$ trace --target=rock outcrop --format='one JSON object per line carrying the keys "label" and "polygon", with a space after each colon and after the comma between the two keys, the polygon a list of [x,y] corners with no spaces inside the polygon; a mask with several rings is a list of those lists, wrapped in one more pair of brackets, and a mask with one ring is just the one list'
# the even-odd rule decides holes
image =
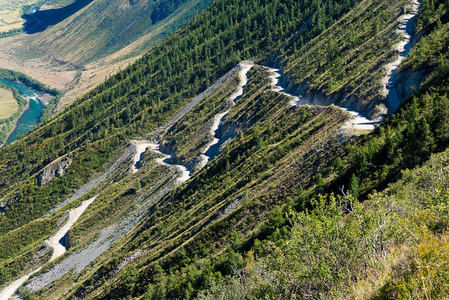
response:
{"label": "rock outcrop", "polygon": [[0,201],[0,215],[5,213],[6,211],[6,209],[10,201],[9,198],[5,198],[7,199]]}
{"label": "rock outcrop", "polygon": [[71,158],[66,157],[53,163],[48,166],[38,174],[37,178],[38,186],[42,186],[46,184],[56,177],[60,177],[64,175],[65,172],[71,164],[72,160]]}

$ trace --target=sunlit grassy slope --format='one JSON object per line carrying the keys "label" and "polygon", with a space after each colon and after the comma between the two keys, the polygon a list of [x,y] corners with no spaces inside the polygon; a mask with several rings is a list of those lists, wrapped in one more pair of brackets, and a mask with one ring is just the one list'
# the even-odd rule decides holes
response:
{"label": "sunlit grassy slope", "polygon": [[17,101],[14,97],[13,92],[7,89],[1,88],[0,89],[0,108],[1,106],[0,115],[0,119],[4,119],[8,118],[12,115],[18,110],[19,106]]}

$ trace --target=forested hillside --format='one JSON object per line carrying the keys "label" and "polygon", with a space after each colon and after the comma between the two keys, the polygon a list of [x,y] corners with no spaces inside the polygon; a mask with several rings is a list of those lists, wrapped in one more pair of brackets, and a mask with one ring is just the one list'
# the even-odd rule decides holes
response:
{"label": "forested hillside", "polygon": [[[409,99],[373,131],[350,130],[350,115],[338,107],[298,105],[275,80],[274,65],[284,72],[280,81],[293,86],[307,81],[306,93],[351,94],[357,102],[382,101],[381,82],[387,64],[397,55],[395,29],[408,1],[318,1],[300,0],[252,1],[216,0],[210,7],[126,69],[113,76],[18,141],[0,150],[0,284],[5,285],[43,265],[18,291],[25,299],[124,299],[204,299],[379,298],[441,298],[447,294],[447,188],[445,184],[447,161],[448,34],[448,1],[423,1],[418,14],[413,48],[399,69],[403,76],[425,70],[426,78]],[[44,242],[66,221],[68,211],[93,196],[95,200],[68,232],[69,245],[67,254],[46,264],[52,249]],[[162,160],[157,152],[148,150],[139,159],[139,169],[129,171],[138,143],[133,139],[156,146],[170,159]],[[69,160],[65,173],[42,184],[42,173]],[[188,166],[191,178],[184,183],[176,179],[181,171],[172,164]],[[155,21],[178,2],[160,8]],[[193,106],[187,105],[192,99],[200,102]]]}
{"label": "forested hillside", "polygon": [[[394,60],[397,54],[393,49],[393,45],[401,38],[396,31],[405,7],[410,10],[410,1],[382,1],[364,1],[354,10],[342,18],[318,37],[310,41],[301,37],[293,43],[284,49],[283,60],[285,64],[284,72],[290,74],[294,85],[300,85],[299,89],[320,92],[323,96],[317,96],[316,102],[329,104],[329,97],[331,102],[354,107],[361,111],[380,103],[383,97],[382,78],[386,71],[381,67]],[[319,11],[318,14],[327,15],[326,11]],[[318,28],[323,26],[320,21]]]}

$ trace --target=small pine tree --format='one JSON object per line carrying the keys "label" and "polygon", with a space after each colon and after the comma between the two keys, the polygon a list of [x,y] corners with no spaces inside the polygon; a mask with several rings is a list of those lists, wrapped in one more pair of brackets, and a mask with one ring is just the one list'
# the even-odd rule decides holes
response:
{"label": "small pine tree", "polygon": [[336,173],[340,172],[343,166],[343,163],[341,158],[339,157],[337,157],[334,162],[333,167],[334,165],[334,169]]}
{"label": "small pine tree", "polygon": [[355,198],[357,198],[359,194],[359,188],[358,183],[359,185],[359,180],[357,176],[354,174],[353,174],[350,180],[349,187],[349,193]]}

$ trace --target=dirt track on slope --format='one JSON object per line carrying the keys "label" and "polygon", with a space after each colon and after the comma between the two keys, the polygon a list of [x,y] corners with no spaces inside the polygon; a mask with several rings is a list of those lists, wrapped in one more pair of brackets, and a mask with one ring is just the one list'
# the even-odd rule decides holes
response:
{"label": "dirt track on slope", "polygon": [[[343,129],[356,130],[373,130],[381,122],[370,120],[357,111],[351,109],[340,107],[343,110],[347,112],[351,115],[351,119],[345,123]],[[303,101],[301,96],[297,96],[286,92],[285,88],[280,84],[280,80],[282,76],[279,69],[269,68],[271,74],[270,78],[272,82],[271,87],[272,91],[274,91],[283,94],[292,98],[292,100],[288,103],[293,106],[312,105],[304,101]]]}
{"label": "dirt track on slope", "polygon": [[83,201],[81,205],[75,209],[72,209],[69,213],[69,218],[66,224],[61,228],[58,231],[54,236],[47,240],[47,244],[54,249],[54,251],[50,260],[51,261],[64,254],[67,250],[65,246],[60,243],[61,240],[67,233],[74,224],[84,212],[91,203],[95,200],[97,196],[96,196],[84,201]]}
{"label": "dirt track on slope", "polygon": [[[397,45],[396,49],[399,53],[395,61],[385,66],[386,71],[386,75],[382,81],[384,86],[383,92],[386,97],[386,101],[389,115],[393,113],[399,108],[400,104],[400,98],[397,93],[396,86],[395,86],[397,74],[397,70],[400,64],[410,51],[413,38],[414,25],[414,21],[419,9],[420,4],[418,0],[413,0],[411,13],[403,15],[401,18],[400,24],[397,31],[398,36],[402,36],[403,38]],[[393,87],[388,88],[391,82]]]}
{"label": "dirt track on slope", "polygon": [[[46,241],[47,245],[54,249],[52,256],[49,262],[63,255],[67,250],[60,242],[74,224],[85,211],[90,204],[95,200],[97,196],[96,196],[84,201],[83,201],[81,205],[75,209],[71,210],[69,213],[69,218],[67,222],[63,227],[59,229],[57,233]],[[28,280],[30,276],[40,271],[42,267],[40,267],[10,284],[5,289],[0,292],[0,300],[9,300],[10,298],[24,282]]]}
{"label": "dirt track on slope", "polygon": [[221,125],[224,119],[235,104],[235,100],[236,101],[243,95],[244,89],[248,81],[247,72],[254,66],[254,62],[242,62],[239,64],[240,66],[239,76],[240,80],[239,85],[236,90],[228,99],[231,107],[225,111],[218,114],[214,116],[213,123],[211,127],[210,132],[212,139],[206,146],[202,152],[200,156],[200,167],[202,168],[210,161],[214,154],[208,153],[212,146],[216,145],[220,141],[217,137],[217,131]]}

